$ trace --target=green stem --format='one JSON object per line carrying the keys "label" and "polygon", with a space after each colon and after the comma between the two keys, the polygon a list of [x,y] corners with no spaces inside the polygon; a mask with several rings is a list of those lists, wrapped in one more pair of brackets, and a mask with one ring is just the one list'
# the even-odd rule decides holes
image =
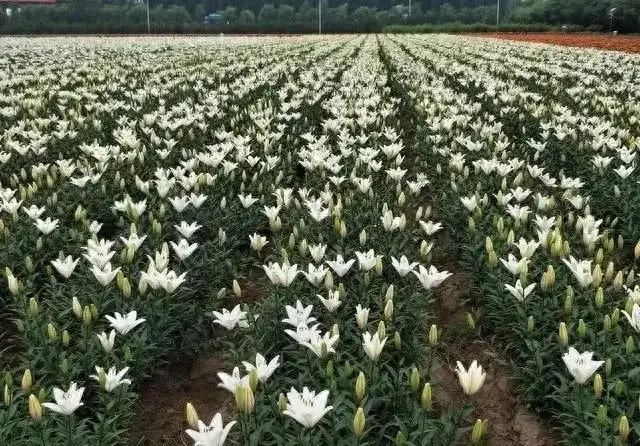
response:
{"label": "green stem", "polygon": [[67,426],[68,430],[67,434],[68,434],[67,438],[68,442],[68,446],[73,446],[73,415],[69,415],[67,421]]}

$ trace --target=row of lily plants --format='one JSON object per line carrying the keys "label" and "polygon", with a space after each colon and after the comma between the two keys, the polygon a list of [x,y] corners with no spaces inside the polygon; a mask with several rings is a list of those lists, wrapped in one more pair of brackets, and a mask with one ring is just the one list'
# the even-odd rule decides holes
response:
{"label": "row of lily plants", "polygon": [[422,124],[417,129],[425,171],[429,174],[445,221],[454,231],[459,247],[459,259],[475,275],[474,316],[482,334],[499,333],[506,343],[520,380],[523,397],[544,415],[554,418],[566,444],[636,444],[640,438],[638,333],[640,329],[640,292],[634,268],[640,255],[638,172],[635,165],[640,144],[637,102],[639,77],[632,67],[640,61],[637,56],[593,51],[517,44],[487,39],[449,37],[415,37],[386,39],[385,51],[397,69],[393,79],[406,94],[413,120]]}
{"label": "row of lily plants", "polygon": [[[457,364],[455,372],[468,399],[452,407],[438,407],[434,394],[441,391],[432,377],[439,341],[431,291],[451,275],[431,264],[435,236],[443,224],[432,220],[430,204],[423,198],[432,186],[423,165],[415,163],[414,136],[403,135],[406,103],[391,88],[388,68],[381,60],[382,45],[376,37],[209,39],[205,38],[5,40],[2,44],[11,63],[3,66],[2,107],[0,262],[5,268],[0,299],[1,321],[11,321],[2,349],[4,379],[0,418],[0,437],[12,445],[128,444],[128,431],[144,381],[170,361],[216,349],[223,356],[225,368],[218,373],[221,388],[233,397],[233,411],[203,415],[190,403],[185,409],[185,433],[196,445],[377,444],[451,445],[464,440],[481,445],[487,433],[487,421],[469,422],[474,397],[486,377],[480,364]],[[261,299],[247,299],[247,291],[264,282]]]}

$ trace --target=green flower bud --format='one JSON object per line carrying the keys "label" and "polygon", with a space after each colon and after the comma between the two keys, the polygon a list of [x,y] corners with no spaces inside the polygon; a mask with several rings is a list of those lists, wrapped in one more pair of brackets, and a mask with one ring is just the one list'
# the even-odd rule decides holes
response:
{"label": "green flower bud", "polygon": [[432,324],[429,331],[429,335],[428,338],[430,347],[433,348],[438,345],[438,330],[436,324]]}
{"label": "green flower bud", "polygon": [[394,348],[395,346],[396,350],[401,350],[402,346],[402,344],[401,337],[399,331],[396,331],[394,334],[394,339],[393,337],[394,344]]}
{"label": "green flower bud", "polygon": [[568,331],[567,330],[565,322],[561,322],[559,326],[559,335],[558,339],[561,346],[565,347],[568,345],[569,341]]}
{"label": "green flower bud", "polygon": [[405,446],[406,442],[406,438],[403,432],[399,430],[394,440],[394,446]]}
{"label": "green flower bud", "polygon": [[622,443],[626,443],[627,440],[630,433],[630,428],[628,419],[626,415],[623,415],[620,420],[618,427],[618,430],[620,438],[622,442]]}
{"label": "green flower bud", "polygon": [[629,336],[626,341],[625,346],[625,350],[627,355],[631,355],[633,353],[635,346],[632,336]]}
{"label": "green flower bud", "polygon": [[30,369],[26,369],[23,374],[21,382],[21,390],[24,392],[28,392],[31,388],[33,384],[33,382],[32,375]]}
{"label": "green flower bud", "polygon": [[366,421],[363,408],[359,407],[356,412],[353,423],[353,427],[355,435],[359,438],[363,435]]}
{"label": "green flower bud", "polygon": [[42,415],[42,408],[40,402],[37,397],[33,394],[31,394],[28,401],[29,413],[32,419],[37,422],[41,421]]}
{"label": "green flower bud", "polygon": [[355,389],[356,401],[357,399],[358,405],[362,400],[366,392],[366,379],[365,375],[361,372],[360,372],[356,380]]}
{"label": "green flower bud", "polygon": [[608,377],[611,375],[612,369],[612,360],[611,358],[607,358],[605,361],[605,376]]}
{"label": "green flower bud", "polygon": [[477,445],[481,444],[484,432],[483,423],[481,419],[477,419],[472,429],[471,436],[471,444],[473,445]]}
{"label": "green flower bud", "polygon": [[597,308],[601,308],[603,306],[604,302],[604,295],[602,287],[599,287],[596,292],[595,294],[594,301],[595,305]]}
{"label": "green flower bud", "polygon": [[604,329],[608,331],[611,330],[612,326],[611,318],[608,314],[604,316],[603,327]]}
{"label": "green flower bud", "polygon": [[411,371],[410,380],[409,379],[410,388],[413,392],[417,391],[419,387],[420,381],[420,375],[418,370],[417,367],[413,367]]}
{"label": "green flower bud", "polygon": [[193,429],[198,429],[198,425],[199,417],[196,410],[192,404],[192,403],[188,402],[186,405],[185,410],[185,418],[187,422],[188,425]]}
{"label": "green flower bud", "polygon": [[476,326],[475,321],[472,314],[469,312],[467,312],[465,316],[468,329],[471,331],[475,331],[476,330]]}
{"label": "green flower bud", "polygon": [[53,342],[57,341],[58,335],[57,336],[57,331],[54,325],[50,323],[47,326],[47,334],[50,341]]}
{"label": "green flower bud", "polygon": [[603,405],[600,405],[597,412],[596,418],[598,425],[602,428],[606,426],[607,424],[607,407]]}
{"label": "green flower bud", "polygon": [[36,299],[32,297],[32,298],[29,299],[29,304],[27,312],[28,315],[32,317],[38,314],[39,312],[39,307],[38,303]]}
{"label": "green flower bud", "polygon": [[378,329],[377,331],[379,339],[383,340],[386,336],[386,328],[384,322],[385,321],[380,321],[378,325]]}
{"label": "green flower bud", "polygon": [[425,383],[423,387],[422,393],[421,396],[421,405],[422,409],[426,411],[430,411],[432,408],[432,392],[431,388],[430,383]]}
{"label": "green flower bud", "polygon": [[278,397],[278,401],[277,405],[279,414],[282,415],[283,413],[287,408],[287,400],[284,394],[280,393]]}
{"label": "green flower bud", "polygon": [[583,339],[586,334],[587,328],[587,327],[583,319],[579,319],[577,330],[578,337],[581,339]]}
{"label": "green flower bud", "polygon": [[616,382],[614,389],[614,393],[615,393],[617,397],[619,397],[623,394],[624,390],[624,383],[620,380],[618,379]]}
{"label": "green flower bud", "polygon": [[527,332],[530,334],[532,334],[535,328],[535,320],[533,316],[529,316],[527,322]]}
{"label": "green flower bud", "polygon": [[602,378],[600,374],[596,374],[594,377],[593,382],[594,394],[596,398],[600,398],[602,394],[603,388],[603,382]]}

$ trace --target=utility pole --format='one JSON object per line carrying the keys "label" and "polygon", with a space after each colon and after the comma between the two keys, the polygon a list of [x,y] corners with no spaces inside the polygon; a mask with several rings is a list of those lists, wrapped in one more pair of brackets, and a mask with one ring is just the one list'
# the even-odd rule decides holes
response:
{"label": "utility pole", "polygon": [[409,16],[413,15],[412,14],[412,0],[409,0]]}
{"label": "utility pole", "polygon": [[149,4],[149,0],[146,1],[147,11],[147,31],[149,35],[151,33],[150,28],[150,17]]}
{"label": "utility pole", "polygon": [[319,6],[319,29],[319,34],[322,34],[322,0],[319,0],[318,4]]}
{"label": "utility pole", "polygon": [[499,26],[500,8],[500,0],[497,0],[497,4],[496,19],[496,26]]}

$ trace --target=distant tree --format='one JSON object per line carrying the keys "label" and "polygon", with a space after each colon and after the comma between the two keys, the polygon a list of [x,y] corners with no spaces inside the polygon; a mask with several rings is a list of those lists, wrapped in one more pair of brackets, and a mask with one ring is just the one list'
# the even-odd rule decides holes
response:
{"label": "distant tree", "polygon": [[242,26],[251,26],[255,24],[256,18],[254,13],[250,10],[245,9],[240,12],[238,23]]}
{"label": "distant tree", "polygon": [[203,4],[199,3],[194,9],[192,16],[193,20],[194,21],[198,23],[202,22],[207,14],[207,13]]}
{"label": "distant tree", "polygon": [[237,23],[239,18],[238,14],[238,10],[237,8],[232,6],[227,6],[222,12],[222,14],[225,20],[228,24],[235,24]]}

